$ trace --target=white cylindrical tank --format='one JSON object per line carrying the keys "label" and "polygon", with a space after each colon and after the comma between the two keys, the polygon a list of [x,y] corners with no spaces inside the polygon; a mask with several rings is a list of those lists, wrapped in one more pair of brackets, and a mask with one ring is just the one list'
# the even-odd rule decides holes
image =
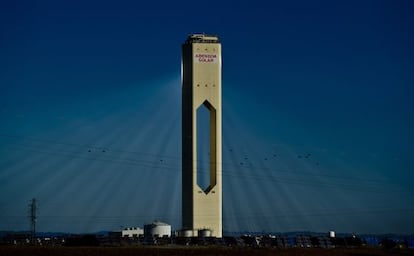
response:
{"label": "white cylindrical tank", "polygon": [[147,237],[166,237],[164,236],[170,237],[171,235],[171,225],[158,221],[154,221],[153,223],[144,225],[144,236]]}
{"label": "white cylindrical tank", "polygon": [[331,238],[335,238],[335,231],[329,231],[329,237]]}
{"label": "white cylindrical tank", "polygon": [[194,237],[194,230],[188,229],[184,229],[186,230],[182,230],[179,232],[179,236],[182,237]]}
{"label": "white cylindrical tank", "polygon": [[211,237],[212,231],[209,229],[202,229],[198,231],[198,237]]}

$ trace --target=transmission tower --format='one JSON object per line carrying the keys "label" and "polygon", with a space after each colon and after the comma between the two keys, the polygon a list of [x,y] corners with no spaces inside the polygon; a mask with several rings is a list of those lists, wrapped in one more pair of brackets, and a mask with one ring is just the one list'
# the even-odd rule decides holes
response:
{"label": "transmission tower", "polygon": [[34,244],[35,244],[36,234],[36,225],[37,217],[36,213],[37,209],[36,200],[37,199],[33,198],[29,206],[29,215],[31,230],[31,243]]}

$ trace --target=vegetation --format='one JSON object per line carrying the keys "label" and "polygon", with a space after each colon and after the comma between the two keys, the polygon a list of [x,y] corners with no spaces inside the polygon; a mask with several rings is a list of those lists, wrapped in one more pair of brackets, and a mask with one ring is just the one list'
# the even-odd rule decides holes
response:
{"label": "vegetation", "polygon": [[28,255],[41,256],[116,256],[154,255],[160,256],[179,255],[233,255],[276,255],[283,256],[298,255],[309,256],[313,255],[324,256],[332,255],[357,256],[366,256],[370,255],[375,256],[402,255],[414,255],[414,251],[410,250],[394,250],[392,251],[380,249],[364,248],[353,249],[349,248],[324,249],[320,248],[290,248],[286,249],[264,248],[229,247],[219,246],[146,246],[124,247],[47,247],[25,246],[0,246],[0,256],[6,255],[11,256],[15,255],[18,256]]}

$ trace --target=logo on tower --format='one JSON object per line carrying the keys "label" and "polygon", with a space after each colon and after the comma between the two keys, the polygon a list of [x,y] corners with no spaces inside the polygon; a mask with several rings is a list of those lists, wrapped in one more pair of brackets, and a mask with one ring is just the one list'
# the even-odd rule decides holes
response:
{"label": "logo on tower", "polygon": [[216,63],[218,58],[217,59],[217,54],[213,54],[199,53],[195,53],[194,56],[194,62],[199,63]]}

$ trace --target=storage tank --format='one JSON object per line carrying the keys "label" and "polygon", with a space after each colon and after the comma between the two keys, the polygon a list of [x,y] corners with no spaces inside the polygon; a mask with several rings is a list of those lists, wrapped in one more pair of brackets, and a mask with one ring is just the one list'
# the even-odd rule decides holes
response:
{"label": "storage tank", "polygon": [[182,237],[194,237],[194,230],[188,229],[184,229],[186,230],[182,230],[179,232],[179,236]]}
{"label": "storage tank", "polygon": [[212,233],[213,232],[209,229],[202,229],[198,231],[198,237],[211,237]]}
{"label": "storage tank", "polygon": [[144,225],[144,236],[147,237],[163,237],[165,236],[170,237],[171,235],[171,225],[158,221],[154,221],[153,223]]}

